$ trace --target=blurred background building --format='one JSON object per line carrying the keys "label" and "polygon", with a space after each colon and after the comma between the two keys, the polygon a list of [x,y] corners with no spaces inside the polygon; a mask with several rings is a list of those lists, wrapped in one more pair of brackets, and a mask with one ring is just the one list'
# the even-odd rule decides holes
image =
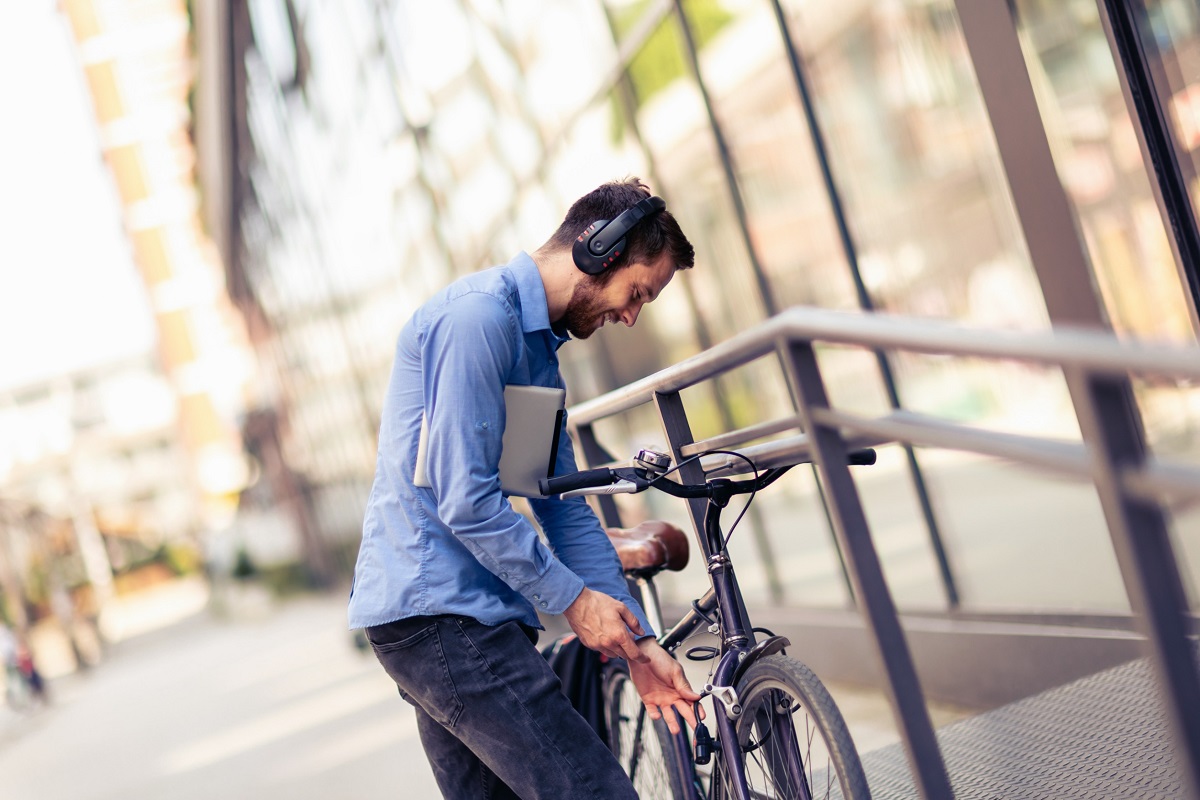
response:
{"label": "blurred background building", "polygon": [[[52,578],[92,610],[132,563],[181,563],[169,553],[191,548],[214,574],[254,570],[305,585],[345,588],[352,570],[394,340],[412,310],[445,282],[541,245],[574,199],[604,181],[635,173],[665,198],[697,249],[697,266],[645,311],[636,329],[611,329],[563,351],[571,402],[584,400],[664,368],[794,305],[900,313],[987,328],[1035,330],[1063,324],[1110,327],[1123,336],[1192,343],[1197,335],[1197,168],[1200,163],[1200,13],[1190,0],[1016,0],[1014,38],[983,36],[970,3],[939,0],[118,0],[31,3],[66,35],[95,120],[95,136],[72,144],[103,155],[129,252],[146,292],[128,306],[152,321],[153,350],[11,385],[0,393],[0,545],[10,621],[49,612],[49,592],[27,576],[40,559],[75,559]],[[983,458],[890,446],[859,487],[900,610],[1126,615],[1129,608],[1095,491]],[[821,354],[834,398],[864,412],[903,407],[1000,430],[1080,437],[1062,374],[1030,367],[828,350]],[[755,602],[788,608],[843,609],[850,599],[813,472],[758,501],[737,541],[743,582]],[[777,377],[753,366],[686,395],[697,438],[769,417],[789,400]],[[1200,392],[1173,384],[1135,386],[1152,449],[1188,457],[1200,453]],[[662,440],[655,418],[633,415],[603,432],[609,449],[619,453]],[[1200,522],[1194,513],[1172,521],[1186,571],[1200,581]],[[1054,170],[1031,170],[1020,137],[1049,144]],[[630,512],[683,519],[681,510],[648,498]],[[1034,101],[1025,107],[995,87],[1012,74]],[[690,597],[701,578],[683,576],[666,588],[674,599]],[[1059,218],[1038,204],[1059,194],[1068,200]],[[7,224],[36,209],[10,209]]]}

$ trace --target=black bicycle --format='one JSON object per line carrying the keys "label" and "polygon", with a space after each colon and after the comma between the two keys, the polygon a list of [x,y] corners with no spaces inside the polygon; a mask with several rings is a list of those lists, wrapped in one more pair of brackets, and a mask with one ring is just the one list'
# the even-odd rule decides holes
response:
{"label": "black bicycle", "polygon": [[[684,651],[689,660],[714,662],[701,695],[712,697],[714,736],[702,722],[690,737],[686,725],[674,736],[663,721],[649,720],[623,660],[610,660],[603,669],[603,693],[611,748],[644,800],[721,800],[842,798],[860,800],[870,797],[864,771],[845,722],[826,688],[808,667],[785,653],[790,640],[751,625],[726,545],[728,538],[721,528],[721,513],[737,494],[750,496],[728,532],[732,533],[756,493],[776,481],[790,466],[758,470],[743,454],[714,450],[743,460],[754,477],[740,479],[716,478],[693,484],[672,481],[669,455],[643,450],[629,467],[591,469],[541,481],[542,494],[567,497],[592,494],[636,493],[652,488],[679,498],[708,500],[701,543],[711,587],[671,629],[665,630],[653,577],[663,569],[682,569],[687,562],[687,536],[675,526],[662,522],[645,523],[633,529],[609,529],[609,534],[663,647],[674,654],[695,634],[706,631],[717,636],[720,647],[693,646]],[[874,464],[875,451],[863,450],[850,455],[851,464]]]}

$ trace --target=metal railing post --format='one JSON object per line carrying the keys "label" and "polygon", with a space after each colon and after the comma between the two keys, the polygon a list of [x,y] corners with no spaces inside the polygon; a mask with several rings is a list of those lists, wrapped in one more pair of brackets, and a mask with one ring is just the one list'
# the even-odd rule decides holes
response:
{"label": "metal railing post", "polygon": [[[595,435],[593,426],[588,424],[575,427],[577,434],[585,467],[592,468],[613,461],[613,457],[599,442]],[[622,521],[619,509],[612,495],[600,495],[595,497],[600,507],[600,515],[604,524],[609,527],[622,527]]]}
{"label": "metal railing post", "polygon": [[[686,459],[681,453],[681,448],[694,440],[682,401],[678,392],[654,394],[654,400],[674,463],[683,465],[678,470],[679,479],[688,483],[702,483],[705,479],[705,473],[698,460],[683,464]],[[706,500],[696,498],[687,500],[690,517],[706,563],[711,554],[708,549],[704,525],[706,506]]]}
{"label": "metal railing post", "polygon": [[[666,393],[655,393],[654,400],[668,440],[668,445],[675,463],[681,464],[687,459],[681,453],[681,448],[694,441],[682,400],[678,392]],[[705,530],[705,519],[708,501],[700,498],[686,500],[698,542],[706,564],[711,555]],[[688,483],[703,483],[706,478],[701,462],[697,459],[678,468],[679,479]],[[741,608],[741,624],[753,644],[754,634],[746,609]],[[726,568],[732,572],[732,564]]]}
{"label": "metal railing post", "polygon": [[1130,497],[1118,477],[1122,468],[1143,466],[1147,449],[1128,417],[1136,404],[1128,379],[1085,374],[1081,369],[1067,370],[1083,437],[1091,451],[1094,479],[1136,622],[1147,639],[1154,673],[1162,693],[1164,712],[1173,737],[1180,772],[1192,798],[1200,798],[1200,677],[1188,634],[1190,626],[1188,599],[1173,550],[1165,515],[1159,503]]}
{"label": "metal railing post", "polygon": [[815,352],[810,341],[784,341],[782,358],[797,400],[800,418],[811,442],[812,454],[825,486],[835,523],[835,531],[847,561],[859,608],[874,638],[884,671],[894,714],[920,795],[928,800],[951,800],[954,796],[911,655],[875,549],[857,491],[847,464],[847,448],[839,430],[813,423],[812,410],[830,408]]}

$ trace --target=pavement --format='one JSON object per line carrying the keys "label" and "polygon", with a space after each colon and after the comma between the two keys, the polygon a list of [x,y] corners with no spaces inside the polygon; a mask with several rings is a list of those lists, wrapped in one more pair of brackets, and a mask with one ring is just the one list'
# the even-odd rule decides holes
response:
{"label": "pavement", "polygon": [[[417,736],[415,719],[369,651],[358,650],[345,625],[344,597],[339,593],[274,602],[262,595],[224,596],[219,617],[201,599],[202,588],[193,582],[161,587],[130,600],[108,619],[108,630],[124,634],[89,671],[58,674],[50,680],[51,705],[22,715],[0,707],[0,796],[5,800],[166,800],[281,797],[297,800],[397,798],[420,800],[440,797]],[[887,701],[871,689],[830,686],[862,752],[898,741]],[[936,726],[960,718],[965,713],[955,709],[933,708]],[[694,685],[704,683],[706,665],[686,664]]]}
{"label": "pavement", "polygon": [[112,646],[101,663],[87,671],[50,680],[51,706],[20,715],[0,708],[0,796],[7,800],[165,800],[282,797],[298,800],[342,798],[435,798],[439,796],[419,742],[413,716],[371,654],[357,649],[345,624],[344,597],[309,597],[218,618],[203,610],[155,629],[146,629]]}

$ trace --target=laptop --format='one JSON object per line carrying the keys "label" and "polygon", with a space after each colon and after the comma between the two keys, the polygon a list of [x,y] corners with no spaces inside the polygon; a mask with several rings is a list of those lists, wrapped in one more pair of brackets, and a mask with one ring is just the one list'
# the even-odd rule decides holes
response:
{"label": "laptop", "polygon": [[[528,497],[542,497],[538,484],[539,479],[553,477],[565,410],[565,389],[522,385],[509,385],[503,390],[507,417],[502,443],[502,453],[499,466],[501,486],[504,494]],[[431,488],[426,473],[428,426],[423,417],[413,483],[419,487]]]}

